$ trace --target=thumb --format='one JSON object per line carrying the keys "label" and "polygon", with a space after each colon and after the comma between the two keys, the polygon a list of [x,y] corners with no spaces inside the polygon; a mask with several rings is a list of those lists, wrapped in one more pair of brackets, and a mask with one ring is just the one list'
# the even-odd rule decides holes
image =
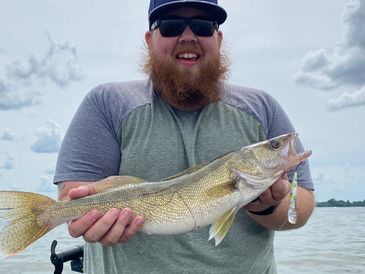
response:
{"label": "thumb", "polygon": [[70,198],[71,199],[76,199],[80,198],[94,194],[94,190],[86,185],[83,185],[76,188],[71,189],[68,193],[68,195]]}

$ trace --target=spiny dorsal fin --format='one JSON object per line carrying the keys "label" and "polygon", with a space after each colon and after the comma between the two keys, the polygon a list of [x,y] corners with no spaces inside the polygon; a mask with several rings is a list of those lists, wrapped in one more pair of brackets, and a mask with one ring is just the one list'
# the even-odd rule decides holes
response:
{"label": "spiny dorsal fin", "polygon": [[208,241],[212,239],[213,238],[215,238],[215,246],[216,246],[223,240],[230,228],[233,222],[235,216],[238,209],[234,207],[225,214],[217,221],[213,224],[211,226],[209,232],[209,237]]}
{"label": "spiny dorsal fin", "polygon": [[199,170],[211,164],[211,163],[219,161],[219,162],[226,161],[227,158],[231,157],[232,152],[229,152],[225,154],[211,161],[212,162],[204,163],[200,164],[187,169],[181,172],[171,176],[163,179],[163,181],[167,181],[181,176],[190,174]]}
{"label": "spiny dorsal fin", "polygon": [[131,184],[135,184],[145,182],[143,179],[137,177],[129,176],[112,176],[105,178],[90,185],[88,185],[94,189],[96,193],[100,193],[105,192],[127,185]]}
{"label": "spiny dorsal fin", "polygon": [[197,165],[193,167],[187,169],[181,172],[171,176],[163,179],[163,181],[167,181],[173,179],[174,179],[181,176],[193,173],[193,172],[197,171],[206,165],[204,164],[199,164],[201,165]]}

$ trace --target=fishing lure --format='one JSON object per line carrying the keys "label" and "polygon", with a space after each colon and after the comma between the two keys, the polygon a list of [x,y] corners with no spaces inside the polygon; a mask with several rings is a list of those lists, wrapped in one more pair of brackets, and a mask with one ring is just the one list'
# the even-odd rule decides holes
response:
{"label": "fishing lure", "polygon": [[291,183],[289,200],[288,219],[289,223],[294,224],[296,224],[297,220],[297,172],[295,172]]}

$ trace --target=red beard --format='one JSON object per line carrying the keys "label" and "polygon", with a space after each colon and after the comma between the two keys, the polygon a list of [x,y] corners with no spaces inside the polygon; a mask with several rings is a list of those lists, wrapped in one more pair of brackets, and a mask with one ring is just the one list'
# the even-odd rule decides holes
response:
{"label": "red beard", "polygon": [[172,61],[161,60],[154,54],[153,49],[150,49],[147,59],[144,65],[144,72],[148,74],[155,90],[167,103],[176,108],[184,110],[194,109],[198,109],[211,102],[217,102],[221,97],[222,89],[222,85],[228,70],[226,59],[220,52],[215,59],[204,60],[200,65],[198,69],[181,69]]}

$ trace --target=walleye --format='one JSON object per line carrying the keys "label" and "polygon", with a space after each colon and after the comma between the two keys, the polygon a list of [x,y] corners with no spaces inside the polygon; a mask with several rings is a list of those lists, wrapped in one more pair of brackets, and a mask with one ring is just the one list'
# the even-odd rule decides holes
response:
{"label": "walleye", "polygon": [[7,256],[15,255],[20,252],[55,227],[61,224],[80,217],[91,210],[96,209],[103,214],[110,208],[131,208],[134,214],[143,216],[145,220],[142,231],[148,234],[179,234],[195,230],[211,224],[209,232],[209,240],[214,238],[216,246],[222,241],[229,229],[239,209],[258,197],[268,188],[287,170],[303,161],[312,153],[308,151],[298,154],[295,147],[297,133],[291,133],[244,147],[239,150],[226,154],[205,165],[196,166],[174,176],[165,179],[160,182],[147,182],[139,178],[128,176],[112,176],[92,184],[97,194],[78,199],[67,201],[57,201],[42,195],[28,192],[0,191],[0,218],[6,218],[9,222],[0,233],[0,250]]}

